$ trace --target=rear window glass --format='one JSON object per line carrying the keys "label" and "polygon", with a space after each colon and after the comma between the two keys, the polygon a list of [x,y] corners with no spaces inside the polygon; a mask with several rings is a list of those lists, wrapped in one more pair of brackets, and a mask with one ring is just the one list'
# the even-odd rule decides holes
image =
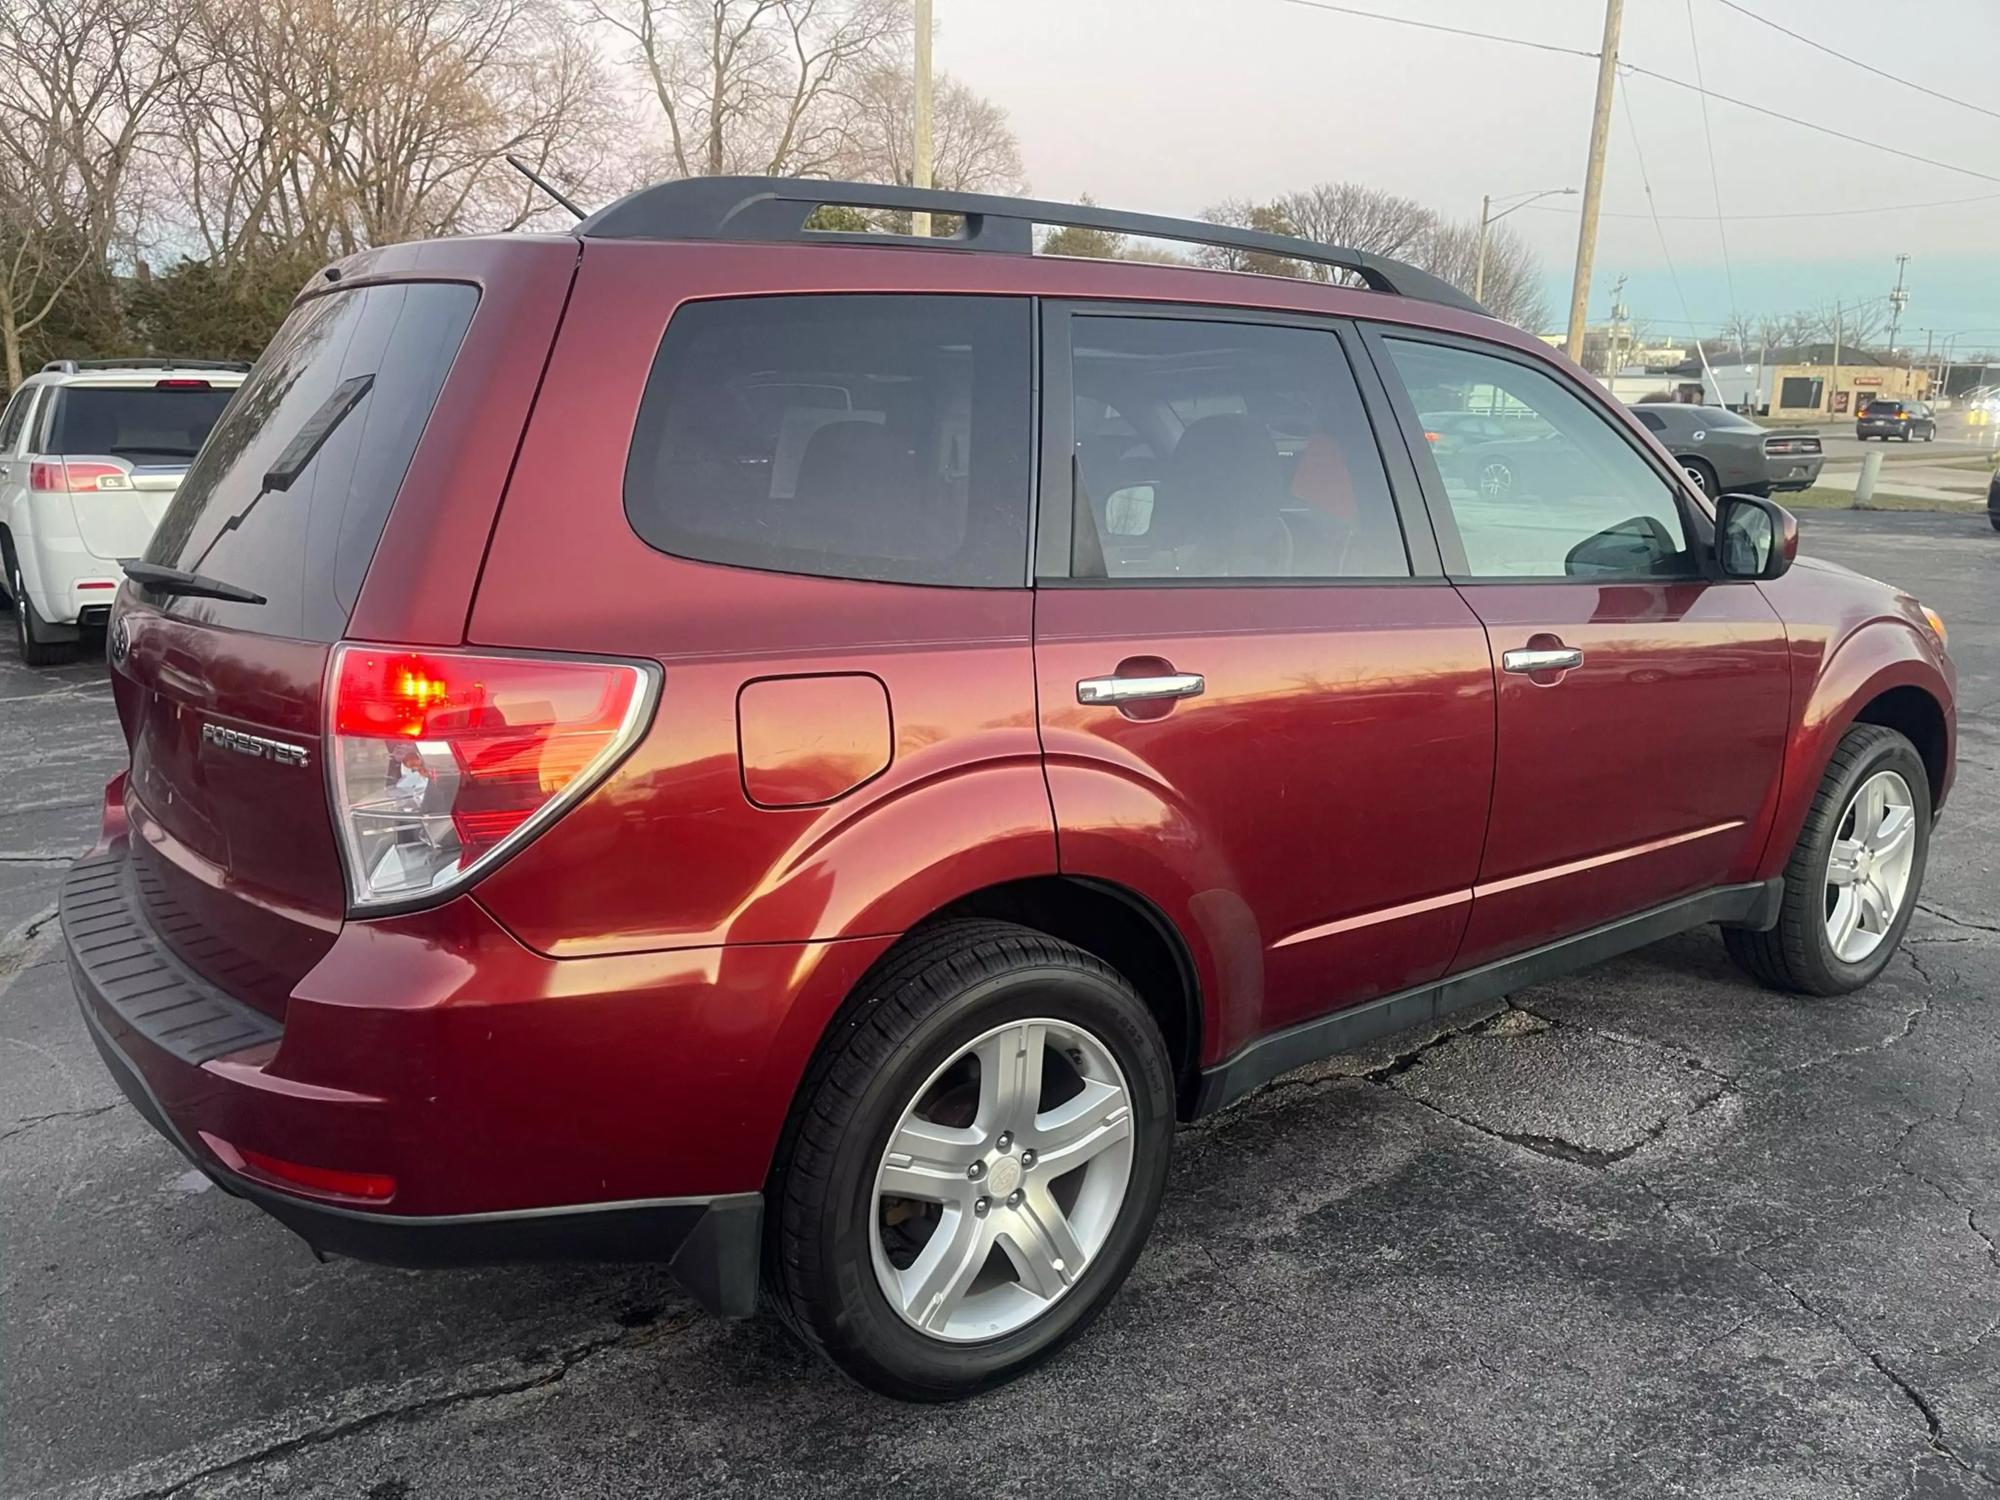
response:
{"label": "rear window glass", "polygon": [[329,642],[341,636],[410,460],[472,316],[478,293],[470,286],[444,282],[373,285],[318,296],[294,309],[221,419],[155,532],[145,560],[213,577],[267,596],[263,606],[185,597],[165,600],[168,612],[262,633]]}
{"label": "rear window glass", "polygon": [[72,456],[83,455],[120,457],[137,466],[187,465],[195,456],[235,391],[231,387],[201,386],[145,386],[141,387],[69,386],[56,392],[41,451],[49,455]]}
{"label": "rear window glass", "polygon": [[662,551],[710,562],[837,577],[965,586],[1021,586],[1025,581],[1031,450],[1030,309],[1024,298],[850,294],[706,301],[683,305],[669,324],[642,400],[624,485],[628,519],[642,538]]}
{"label": "rear window glass", "polygon": [[1875,400],[1864,403],[1864,413],[1870,413],[1884,415],[1894,415],[1902,410],[1902,402],[1890,400]]}

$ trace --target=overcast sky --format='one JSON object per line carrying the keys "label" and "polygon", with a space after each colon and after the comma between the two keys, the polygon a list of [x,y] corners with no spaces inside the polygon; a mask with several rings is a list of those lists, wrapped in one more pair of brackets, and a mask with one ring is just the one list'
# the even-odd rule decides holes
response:
{"label": "overcast sky", "polygon": [[[1481,198],[1582,183],[1595,61],[1439,34],[1272,0],[937,0],[936,64],[1007,108],[1037,195],[1188,214],[1224,196],[1262,197],[1322,180],[1353,179],[1407,195],[1455,216],[1476,217]],[[1691,0],[1708,88],[1987,175],[1991,181],[1854,145],[1710,99],[1716,175],[1712,181],[1698,96],[1645,77],[1620,79],[1591,314],[1603,317],[1614,277],[1626,273],[1633,315],[1665,330],[1690,317],[1710,332],[1735,303],[1753,314],[1889,291],[1899,250],[1912,255],[1904,343],[1923,347],[1922,328],[1967,330],[1961,342],[2000,345],[2000,119],[1936,100],[1807,47],[1711,0]],[[1884,69],[2000,113],[2000,0],[1741,0],[1762,15]],[[1602,35],[1602,0],[1341,0],[1356,7],[1595,51]],[[1691,81],[1695,75],[1687,0],[1628,0],[1622,60]],[[1577,198],[1511,216],[1549,266],[1552,307],[1566,307]],[[1728,276],[1715,214],[1717,185],[1724,216],[1888,207],[1899,211],[1813,218],[1727,219]],[[1662,216],[1667,242],[1685,297],[1675,291],[1642,188],[1641,153]],[[1899,206],[1982,198],[1948,207]]]}

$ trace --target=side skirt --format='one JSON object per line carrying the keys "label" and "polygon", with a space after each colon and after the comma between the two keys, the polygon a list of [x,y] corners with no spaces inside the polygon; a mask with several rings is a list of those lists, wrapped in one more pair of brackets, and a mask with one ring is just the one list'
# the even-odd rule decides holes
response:
{"label": "side skirt", "polygon": [[1484,966],[1359,1005],[1261,1037],[1200,1076],[1192,1117],[1214,1113],[1288,1071],[1562,975],[1711,922],[1768,931],[1776,923],[1783,897],[1782,877],[1763,882],[1710,889]]}

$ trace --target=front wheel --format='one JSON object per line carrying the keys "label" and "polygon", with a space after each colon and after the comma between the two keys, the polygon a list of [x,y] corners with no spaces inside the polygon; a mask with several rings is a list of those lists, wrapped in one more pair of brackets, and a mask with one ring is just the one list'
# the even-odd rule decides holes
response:
{"label": "front wheel", "polygon": [[1925,868],[1931,825],[1930,788],[1926,769],[1914,745],[1895,729],[1863,724],[1848,729],[1831,759],[1785,871],[1785,891],[1779,922],[1770,932],[1724,929],[1725,944],[1736,962],[1759,981],[1774,988],[1818,995],[1846,994],[1872,981],[1887,966],[1914,912]]}
{"label": "front wheel", "polygon": [[766,1275],[781,1315],[802,1337],[863,1385],[908,1400],[949,1400],[973,1394],[1024,1374],[1078,1336],[1117,1290],[1147,1238],[1163,1192],[1173,1129],[1173,1071],[1156,1023],[1126,980],[1093,956],[1033,930],[994,921],[956,921],[916,934],[865,981],[861,1008],[840,1022],[806,1082],[778,1174]]}

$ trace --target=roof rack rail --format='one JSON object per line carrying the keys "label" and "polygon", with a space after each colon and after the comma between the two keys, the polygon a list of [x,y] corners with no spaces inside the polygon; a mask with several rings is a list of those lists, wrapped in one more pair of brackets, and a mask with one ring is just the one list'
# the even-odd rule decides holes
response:
{"label": "roof rack rail", "polygon": [[43,373],[77,374],[84,371],[128,369],[182,369],[222,371],[246,373],[253,367],[249,361],[196,359],[164,357],[135,356],[98,359],[60,359],[48,361],[41,367]]}
{"label": "roof rack rail", "polygon": [[[1486,315],[1481,304],[1431,273],[1372,252],[1328,246],[1300,238],[1205,222],[1046,201],[889,185],[767,177],[684,178],[641,189],[592,214],[575,228],[582,238],[867,244],[1032,254],[1034,225],[1068,226],[1235,249],[1324,264],[1352,272],[1374,290]],[[909,235],[818,230],[807,227],[812,213],[823,205],[955,215],[964,221],[957,234],[926,239]]]}

